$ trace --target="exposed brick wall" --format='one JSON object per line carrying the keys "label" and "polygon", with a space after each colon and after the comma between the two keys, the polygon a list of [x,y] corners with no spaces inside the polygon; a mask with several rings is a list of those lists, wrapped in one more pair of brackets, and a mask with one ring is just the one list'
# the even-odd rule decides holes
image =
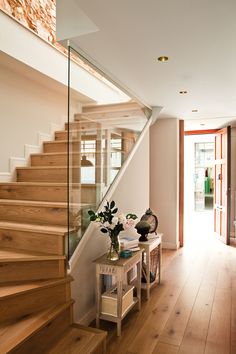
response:
{"label": "exposed brick wall", "polygon": [[[30,29],[46,41],[51,44],[55,47],[60,51],[67,55],[67,50],[56,41],[56,0],[0,0],[0,9],[14,18],[24,26]],[[108,85],[114,88],[114,86],[100,74],[75,55],[72,54],[72,59],[78,64],[90,73]]]}
{"label": "exposed brick wall", "polygon": [[0,0],[0,8],[20,22],[23,25],[31,29],[41,37],[52,44],[54,44],[56,40],[56,0]]}

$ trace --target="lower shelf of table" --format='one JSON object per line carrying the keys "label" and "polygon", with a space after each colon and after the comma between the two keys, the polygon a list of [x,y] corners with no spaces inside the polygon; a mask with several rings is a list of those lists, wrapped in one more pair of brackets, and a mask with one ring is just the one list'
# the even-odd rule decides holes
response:
{"label": "lower shelf of table", "polygon": [[159,284],[159,278],[155,279],[153,282],[147,283],[141,283],[141,289],[145,289],[150,288],[155,285]]}
{"label": "lower shelf of table", "polygon": [[99,314],[99,319],[105,320],[117,323],[118,321],[123,319],[128,313],[139,301],[140,300],[136,297],[134,297],[133,302],[126,310],[123,314],[121,318],[120,318],[117,316],[115,316],[107,314]]}

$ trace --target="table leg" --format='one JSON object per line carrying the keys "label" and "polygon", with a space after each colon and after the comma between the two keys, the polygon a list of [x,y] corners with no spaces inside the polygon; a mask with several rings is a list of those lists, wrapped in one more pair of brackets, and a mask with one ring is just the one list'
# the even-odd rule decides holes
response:
{"label": "table leg", "polygon": [[159,285],[161,282],[161,264],[162,250],[162,245],[160,242],[159,247]]}
{"label": "table leg", "polygon": [[140,311],[141,307],[141,258],[137,264],[137,294],[138,304],[138,308]]}
{"label": "table leg", "polygon": [[118,320],[117,323],[117,336],[119,337],[121,334],[121,320]]}
{"label": "table leg", "polygon": [[96,327],[99,328],[100,328],[100,321],[101,303],[101,275],[100,275],[98,270],[96,268]]}
{"label": "table leg", "polygon": [[122,310],[122,305],[123,289],[123,282],[119,280],[118,282],[117,280],[117,319],[118,317],[117,324],[117,336],[120,336],[121,334],[121,328]]}
{"label": "table leg", "polygon": [[146,252],[146,260],[147,276],[147,281],[146,288],[147,286],[146,291],[147,299],[151,298],[150,297],[150,252],[148,252],[150,251]]}

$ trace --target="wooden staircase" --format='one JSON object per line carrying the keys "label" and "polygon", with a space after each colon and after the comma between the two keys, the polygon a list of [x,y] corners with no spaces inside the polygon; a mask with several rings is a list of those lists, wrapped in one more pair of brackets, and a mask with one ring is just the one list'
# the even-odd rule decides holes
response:
{"label": "wooden staircase", "polygon": [[[75,210],[81,212],[86,205],[95,203],[97,196],[96,186],[102,185],[100,169],[101,155],[104,154],[101,141],[104,136],[109,139],[119,139],[122,143],[120,153],[128,154],[136,140],[137,135],[128,129],[121,130],[119,122],[129,119],[130,115],[135,115],[139,118],[144,117],[144,113],[138,105],[133,102],[129,104],[107,105],[85,108],[81,114],[75,116],[75,121],[65,125],[65,130],[55,132],[55,141],[43,142],[43,153],[30,155],[30,167],[20,167],[16,169],[17,182],[7,183],[0,183],[0,354],[12,353],[17,354],[41,354],[45,353],[58,354],[74,353],[89,354],[100,354],[105,353],[106,332],[91,328],[87,328],[74,324],[72,314],[73,302],[71,295],[70,286],[72,279],[67,273],[67,262],[65,254],[65,247],[67,236],[67,140],[68,132],[73,141],[71,145],[70,164],[72,163],[71,178],[75,194],[80,196],[80,204],[76,204]],[[81,189],[80,178],[81,145],[85,139],[93,139],[96,143],[96,184],[84,185]],[[106,161],[109,165],[109,155],[111,151],[108,146]],[[109,128],[109,120],[112,120],[113,129]],[[102,132],[102,123],[106,129]]]}
{"label": "wooden staircase", "polygon": [[[65,248],[67,233],[67,143],[64,139],[67,134],[66,130],[55,134],[55,141],[43,143],[43,152],[30,157],[31,166],[16,168],[17,181],[10,183],[0,183],[0,354],[10,353],[19,354],[34,354],[53,353],[58,354],[69,353],[98,354],[105,353],[106,332],[73,324],[73,317],[72,312],[73,302],[70,289],[72,278],[67,275],[67,263],[65,253]],[[79,151],[73,155],[73,177],[75,188],[80,189],[80,161],[81,157]],[[86,184],[83,191],[81,189],[81,203],[75,207],[82,210],[86,200],[86,190],[89,190],[89,204],[94,203],[96,192],[94,186],[90,186],[86,189]],[[75,149],[79,148],[80,140],[73,143]]]}

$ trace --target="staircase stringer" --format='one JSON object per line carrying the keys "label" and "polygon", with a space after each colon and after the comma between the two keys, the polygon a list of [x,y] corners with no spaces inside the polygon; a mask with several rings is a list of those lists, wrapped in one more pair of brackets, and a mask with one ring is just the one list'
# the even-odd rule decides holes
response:
{"label": "staircase stringer", "polygon": [[50,141],[54,140],[54,135],[55,131],[60,130],[63,124],[50,123],[50,133],[46,133],[39,131],[37,133],[37,145],[25,144],[24,145],[24,157],[17,157],[13,156],[9,157],[9,169],[8,171],[0,172],[0,182],[12,182],[16,181],[16,167],[25,167],[29,166],[29,158],[31,154],[36,153],[40,153],[42,150],[43,143],[46,141]]}

